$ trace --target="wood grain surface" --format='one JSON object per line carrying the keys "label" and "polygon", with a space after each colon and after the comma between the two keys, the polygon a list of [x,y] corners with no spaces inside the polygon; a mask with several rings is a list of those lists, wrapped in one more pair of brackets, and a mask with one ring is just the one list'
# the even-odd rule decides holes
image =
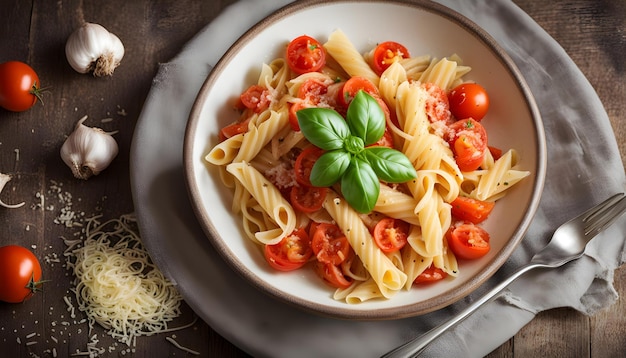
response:
{"label": "wood grain surface", "polygon": [[[111,0],[107,1],[71,0],[5,1],[0,16],[0,61],[19,60],[28,63],[37,71],[44,87],[49,87],[44,104],[18,114],[0,109],[0,172],[12,175],[12,179],[0,196],[3,201],[11,203],[25,201],[25,206],[19,209],[0,209],[0,245],[15,243],[31,248],[41,261],[47,280],[45,291],[22,304],[0,304],[0,357],[66,357],[86,351],[90,336],[96,335],[104,357],[135,357],[192,356],[164,339],[171,336],[183,346],[212,357],[243,357],[247,355],[221,337],[202,321],[180,331],[138,338],[133,348],[116,343],[98,326],[91,333],[80,312],[73,318],[63,297],[69,297],[72,278],[64,264],[65,239],[81,234],[81,226],[65,226],[64,222],[80,223],[86,217],[100,214],[104,218],[115,218],[133,211],[129,175],[129,154],[133,130],[159,65],[175,56],[190,39],[234,0],[217,1],[173,0]],[[514,0],[562,45],[595,88],[610,117],[624,162],[626,146],[626,3],[618,0],[580,0],[558,1]],[[616,304],[591,317],[566,309],[551,310],[540,314],[516,335],[488,356],[494,357],[616,357],[626,352],[626,303],[620,298]],[[112,77],[96,79],[88,75],[80,75],[69,67],[64,54],[65,40],[81,21],[97,22],[122,38],[126,49],[124,60]],[[104,173],[86,181],[76,180],[60,158],[59,149],[77,121],[84,115],[90,116],[86,124],[100,127],[107,131],[117,130],[120,154]],[[621,297],[626,293],[626,269],[622,267],[615,274],[615,287]],[[171,326],[179,326],[191,322],[194,316],[188,306],[183,306],[183,314]],[[76,216],[73,221],[59,220],[70,213]]]}

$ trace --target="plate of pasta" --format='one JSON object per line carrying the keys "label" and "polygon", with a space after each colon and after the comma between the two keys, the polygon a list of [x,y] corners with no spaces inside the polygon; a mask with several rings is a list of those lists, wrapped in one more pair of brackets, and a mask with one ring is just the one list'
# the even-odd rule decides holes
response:
{"label": "plate of pasta", "polygon": [[231,267],[254,286],[280,300],[320,314],[349,319],[393,319],[423,314],[446,306],[466,296],[497,271],[520,242],[540,201],[547,152],[540,115],[523,77],[508,56],[489,35],[465,17],[441,5],[429,2],[381,1],[305,1],[288,5],[250,29],[228,50],[208,76],[191,111],[184,139],[184,163],[187,187],[194,211],[208,239]]}

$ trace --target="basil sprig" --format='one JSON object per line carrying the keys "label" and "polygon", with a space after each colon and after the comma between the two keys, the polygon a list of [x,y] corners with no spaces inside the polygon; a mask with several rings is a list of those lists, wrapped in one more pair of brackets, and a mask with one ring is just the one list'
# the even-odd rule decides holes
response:
{"label": "basil sprig", "polygon": [[308,141],[326,152],[318,159],[311,170],[310,181],[314,186],[325,187],[340,182],[342,195],[352,208],[361,213],[370,213],[373,209],[380,193],[380,180],[392,183],[402,183],[416,177],[416,172],[411,162],[402,152],[384,146],[373,146],[384,134],[386,125],[384,112],[375,98],[360,89],[349,105],[345,119],[334,110],[325,108],[306,108],[298,111],[297,116],[301,131]]}

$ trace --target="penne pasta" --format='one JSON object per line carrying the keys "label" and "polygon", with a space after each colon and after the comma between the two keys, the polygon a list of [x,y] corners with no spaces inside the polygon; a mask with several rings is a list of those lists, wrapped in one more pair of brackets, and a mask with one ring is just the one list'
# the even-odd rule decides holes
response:
{"label": "penne pasta", "polygon": [[[243,109],[235,130],[209,150],[204,159],[208,164],[215,166],[223,184],[232,190],[232,212],[240,215],[243,235],[260,247],[292,256],[282,260],[294,260],[302,255],[297,265],[291,261],[280,264],[265,256],[270,266],[286,271],[313,266],[324,281],[335,288],[332,297],[352,305],[372,300],[390,299],[403,290],[413,289],[415,282],[434,270],[452,278],[459,274],[460,267],[453,249],[448,246],[447,235],[455,229],[458,220],[453,213],[453,204],[460,196],[485,201],[497,201],[531,172],[519,170],[517,151],[510,149],[497,159],[484,148],[478,168],[461,171],[456,140],[461,134],[471,135],[469,128],[452,130],[455,121],[448,107],[447,92],[465,81],[464,76],[472,70],[455,54],[438,59],[429,54],[405,58],[401,56],[390,61],[384,69],[372,70],[374,48],[358,50],[344,32],[335,30],[324,44],[309,44],[308,49],[314,51],[323,47],[328,59],[321,69],[296,73],[288,59],[280,57],[260,65],[257,81],[252,85],[259,96]],[[313,187],[308,176],[322,152],[315,148],[299,128],[297,110],[309,107],[331,109],[345,116],[350,99],[344,91],[344,84],[354,76],[372,85],[368,90],[386,114],[386,129],[391,139],[376,144],[392,147],[408,158],[407,166],[416,170],[414,179],[401,183],[381,182],[372,212],[360,213],[350,206],[341,193],[343,182],[323,188]],[[397,226],[379,228],[382,222]],[[302,241],[294,241],[304,231]],[[386,237],[392,244],[381,243]]]}

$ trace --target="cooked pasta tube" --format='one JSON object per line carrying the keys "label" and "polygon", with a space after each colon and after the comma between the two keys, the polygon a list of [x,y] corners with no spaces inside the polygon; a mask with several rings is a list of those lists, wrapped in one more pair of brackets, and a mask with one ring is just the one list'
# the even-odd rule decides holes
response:
{"label": "cooked pasta tube", "polygon": [[292,207],[286,199],[284,199],[280,192],[274,185],[252,166],[244,162],[232,163],[227,166],[227,171],[237,178],[246,189],[276,224],[278,228],[255,233],[255,237],[262,243],[267,244],[277,244],[286,236],[292,233],[296,226],[296,215]]}
{"label": "cooked pasta tube", "polygon": [[375,243],[368,229],[363,223],[357,212],[350,207],[348,203],[333,191],[330,189],[324,203],[324,207],[342,230],[356,254],[361,259],[363,266],[367,269],[379,288],[383,297],[390,298],[402,288],[406,282],[407,276],[395,266],[392,262],[380,249]]}

